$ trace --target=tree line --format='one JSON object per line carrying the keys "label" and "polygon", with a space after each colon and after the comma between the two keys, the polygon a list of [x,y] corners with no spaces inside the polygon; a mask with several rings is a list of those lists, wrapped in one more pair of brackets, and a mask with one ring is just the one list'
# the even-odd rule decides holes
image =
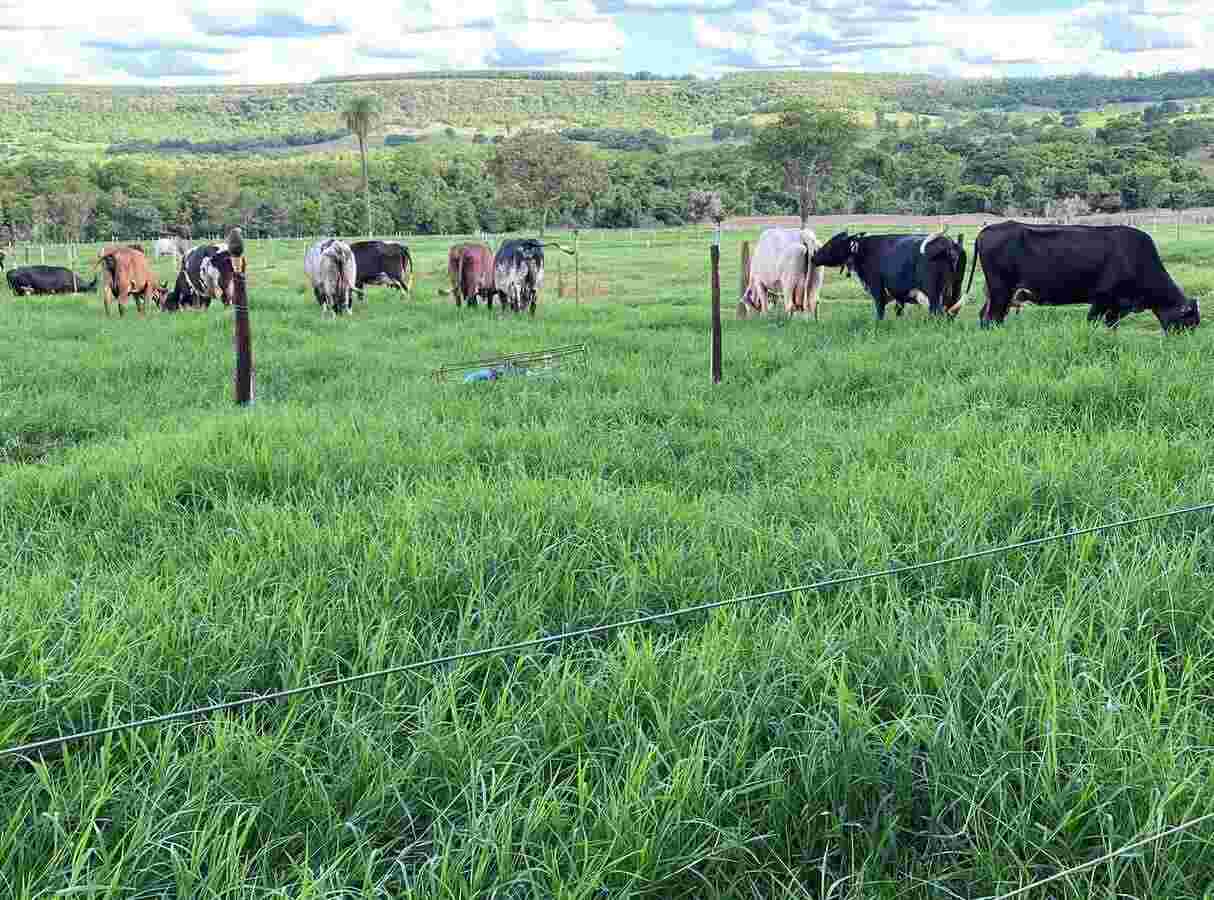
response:
{"label": "tree line", "polygon": [[[549,132],[519,132],[494,144],[418,144],[382,150],[368,156],[365,186],[359,157],[140,158],[123,156],[87,163],[32,157],[0,168],[0,240],[91,241],[156,235],[171,227],[187,227],[196,234],[220,234],[237,223],[250,235],[277,236],[366,233],[368,216],[376,233],[462,233],[566,227],[631,228],[683,224],[701,217],[691,199],[694,191],[715,194],[725,215],[864,213],[934,214],[980,212],[1004,215],[1214,205],[1214,184],[1188,156],[1214,144],[1214,119],[1197,108],[1163,104],[1110,119],[1094,130],[1054,113],[1031,119],[986,112],[951,127],[862,129],[847,113],[794,104],[745,144],[719,144],[685,152],[607,151]],[[341,123],[364,137],[372,109]]]}

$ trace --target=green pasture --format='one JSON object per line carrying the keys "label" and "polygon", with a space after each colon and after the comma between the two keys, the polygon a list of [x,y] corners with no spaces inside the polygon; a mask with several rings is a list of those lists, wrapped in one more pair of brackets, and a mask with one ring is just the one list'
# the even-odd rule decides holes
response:
{"label": "green pasture", "polygon": [[[258,400],[247,410],[232,406],[232,315],[216,302],[207,312],[105,318],[99,297],[0,298],[0,746],[727,597],[912,562],[1214,499],[1214,323],[1165,339],[1148,313],[1113,331],[1085,324],[1085,308],[1028,308],[998,329],[980,330],[975,301],[951,324],[915,311],[877,324],[855,281],[828,272],[819,321],[735,318],[740,242],[758,233],[726,232],[722,252],[725,381],[708,384],[708,236],[705,231],[582,234],[576,303],[573,259],[553,250],[536,318],[457,308],[443,290],[448,239],[410,239],[420,272],[411,297],[374,287],[349,319],[323,317],[303,279],[304,242],[249,243],[249,288]],[[647,626],[611,636],[465,663],[81,744],[41,760],[0,759],[0,898],[928,898],[996,896],[1214,808],[1214,617],[1210,602],[1214,544],[1208,516],[1174,519],[1069,543]],[[1208,823],[1047,886],[1031,896],[1201,898],[1214,886],[1214,826]],[[429,372],[446,362],[579,342],[590,351],[555,377],[436,383]],[[1214,317],[1214,229],[1187,228],[1181,242],[1162,228],[1156,236],[1169,271]]]}

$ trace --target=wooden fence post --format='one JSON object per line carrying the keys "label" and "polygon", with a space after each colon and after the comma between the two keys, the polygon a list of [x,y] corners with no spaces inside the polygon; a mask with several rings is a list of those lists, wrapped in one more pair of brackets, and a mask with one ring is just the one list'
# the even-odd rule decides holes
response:
{"label": "wooden fence post", "polygon": [[237,227],[228,235],[228,246],[237,265],[234,280],[234,344],[236,359],[234,382],[235,401],[239,405],[250,405],[254,398],[254,381],[248,309],[247,285],[246,281],[247,261],[243,256],[244,248],[240,231]]}
{"label": "wooden fence post", "polygon": [[719,269],[720,253],[719,238],[720,234],[718,229],[717,242],[713,244],[710,250],[711,274],[711,343],[710,360],[711,380],[713,384],[717,384],[721,381],[722,373],[722,350],[720,304],[720,277]]}
{"label": "wooden fence post", "polygon": [[580,265],[579,240],[579,229],[574,229],[574,250],[575,272],[575,305],[580,305]]}

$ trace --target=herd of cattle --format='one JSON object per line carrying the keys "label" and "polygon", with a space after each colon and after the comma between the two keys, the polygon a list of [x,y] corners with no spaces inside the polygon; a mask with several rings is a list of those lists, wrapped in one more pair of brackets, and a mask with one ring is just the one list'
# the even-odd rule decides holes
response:
{"label": "herd of cattle", "polygon": [[[981,265],[986,283],[986,300],[979,319],[984,326],[1002,322],[1010,309],[1018,309],[1025,301],[1045,305],[1089,304],[1089,322],[1102,318],[1111,327],[1129,313],[1152,310],[1165,331],[1195,327],[1201,322],[1198,301],[1187,298],[1165,269],[1150,235],[1127,226],[1035,225],[1007,221],[983,227],[975,240],[968,288],[962,292],[968,262],[963,235],[954,239],[944,233],[903,235],[840,232],[821,245],[811,229],[769,228],[762,233],[749,266],[747,285],[738,303],[738,315],[769,310],[771,294],[779,293],[789,314],[816,314],[826,269],[835,268],[858,279],[873,301],[876,318],[883,320],[886,306],[893,301],[900,317],[906,304],[926,305],[931,314],[953,317],[968,300],[976,269]],[[148,299],[165,311],[208,307],[214,298],[230,305],[236,271],[243,271],[244,260],[221,243],[191,247],[179,238],[160,238],[155,245],[156,256],[171,254],[180,260],[175,285],[157,281],[140,245],[106,246],[93,264],[99,274],[88,283],[68,268],[26,265],[5,272],[10,291],[18,295],[91,293],[101,282],[106,314],[115,300],[121,316],[131,297],[142,314]],[[448,275],[456,305],[476,306],[479,301],[534,315],[544,277],[544,243],[531,239],[505,240],[496,252],[484,243],[461,243],[448,250]],[[367,285],[384,285],[406,292],[413,288],[414,266],[408,247],[398,241],[345,242],[331,237],[309,247],[303,264],[319,306],[338,315],[351,311],[355,293],[363,296]],[[4,271],[4,253],[0,250],[0,271]]]}

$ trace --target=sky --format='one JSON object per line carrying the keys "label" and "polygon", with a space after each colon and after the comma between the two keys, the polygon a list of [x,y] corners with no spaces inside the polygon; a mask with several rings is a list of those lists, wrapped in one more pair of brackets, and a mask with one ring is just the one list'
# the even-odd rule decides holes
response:
{"label": "sky", "polygon": [[1214,66],[1214,0],[1131,0],[1117,3],[1086,0],[359,0],[338,6],[304,0],[179,0],[175,3],[107,0],[100,9],[76,0],[0,0],[0,82],[157,85],[295,83],[326,76],[426,70],[509,68],[619,71],[714,77],[737,71],[790,68],[812,71],[893,72],[959,76],[1152,73]]}

